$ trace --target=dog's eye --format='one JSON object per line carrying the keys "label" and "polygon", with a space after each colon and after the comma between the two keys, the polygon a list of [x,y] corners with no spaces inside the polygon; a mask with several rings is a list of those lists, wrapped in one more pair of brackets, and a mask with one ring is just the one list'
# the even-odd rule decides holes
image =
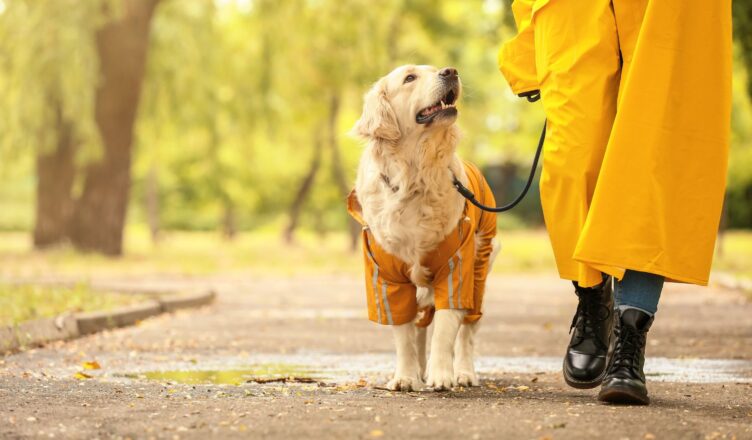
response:
{"label": "dog's eye", "polygon": [[403,83],[408,83],[413,81],[418,78],[417,77],[417,76],[413,74],[410,74],[406,76]]}

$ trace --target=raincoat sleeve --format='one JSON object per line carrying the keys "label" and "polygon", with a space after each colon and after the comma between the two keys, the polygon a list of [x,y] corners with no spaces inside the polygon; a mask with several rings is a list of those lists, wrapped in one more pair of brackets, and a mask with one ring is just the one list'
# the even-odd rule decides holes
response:
{"label": "raincoat sleeve", "polygon": [[516,36],[502,45],[498,54],[498,63],[500,71],[506,79],[515,94],[524,96],[539,89],[536,72],[535,57],[534,28],[532,18],[535,0],[515,0],[511,5],[518,31]]}
{"label": "raincoat sleeve", "polygon": [[[476,231],[477,235],[476,245],[478,246],[475,251],[476,259],[474,270],[474,281],[476,301],[476,308],[479,314],[486,284],[486,280],[490,267],[490,258],[494,244],[493,240],[497,232],[497,215],[490,213],[485,213],[481,212]],[[481,203],[490,206],[496,206],[496,202],[491,189],[486,180],[481,177],[479,182],[482,188],[481,193],[482,197]]]}

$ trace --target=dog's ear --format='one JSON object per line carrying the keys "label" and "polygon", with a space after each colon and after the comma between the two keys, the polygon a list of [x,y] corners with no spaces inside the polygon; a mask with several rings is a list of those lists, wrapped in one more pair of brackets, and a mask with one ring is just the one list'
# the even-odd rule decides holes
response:
{"label": "dog's ear", "polygon": [[352,129],[352,133],[363,138],[393,141],[399,140],[401,134],[395,113],[387,98],[386,93],[380,80],[365,95],[362,115]]}

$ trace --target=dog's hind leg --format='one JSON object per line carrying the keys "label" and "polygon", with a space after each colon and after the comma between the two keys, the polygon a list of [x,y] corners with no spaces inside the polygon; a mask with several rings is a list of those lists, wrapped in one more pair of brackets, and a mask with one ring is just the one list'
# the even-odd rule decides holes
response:
{"label": "dog's hind leg", "polygon": [[392,380],[388,382],[387,387],[391,390],[411,391],[421,389],[423,384],[422,380],[421,369],[418,356],[418,348],[416,345],[416,326],[411,322],[406,324],[393,326],[393,332],[395,341],[397,357],[397,362],[395,374]]}
{"label": "dog's hind leg", "polygon": [[457,385],[465,387],[478,386],[479,382],[474,366],[474,338],[478,328],[479,322],[472,323],[463,323],[460,327],[454,349],[454,369]]}
{"label": "dog's hind leg", "polygon": [[[463,323],[460,327],[454,348],[454,364],[455,380],[458,385],[466,387],[479,385],[479,381],[476,374],[474,364],[474,341],[479,325],[479,320],[471,323]],[[489,272],[499,252],[501,247],[498,239],[493,238],[490,243],[490,253],[488,259],[487,269]],[[476,249],[488,249],[487,245],[488,241],[483,241],[479,235],[476,235]]]}

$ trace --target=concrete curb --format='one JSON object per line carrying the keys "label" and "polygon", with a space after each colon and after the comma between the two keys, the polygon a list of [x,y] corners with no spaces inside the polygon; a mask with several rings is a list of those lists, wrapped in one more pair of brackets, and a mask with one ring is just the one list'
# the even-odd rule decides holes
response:
{"label": "concrete curb", "polygon": [[[115,328],[133,325],[144,319],[166,313],[171,313],[182,309],[200,307],[212,303],[216,297],[215,291],[187,294],[173,294],[153,299],[131,306],[123,307],[107,311],[103,311],[61,315],[57,317],[24,322],[15,326],[6,326],[0,327],[0,353],[16,351],[23,347],[33,347],[40,346],[53,341],[66,340]],[[157,292],[149,291],[142,293],[155,294]]]}
{"label": "concrete curb", "polygon": [[76,315],[78,330],[81,335],[86,335],[109,329],[136,324],[137,322],[153,316],[159,315],[162,311],[161,306],[157,301],[149,300],[142,303],[130,306],[107,311],[80,313]]}
{"label": "concrete curb", "polygon": [[215,300],[216,296],[214,291],[183,295],[179,294],[162,297],[157,299],[161,306],[162,312],[170,313],[182,309],[199,307],[210,304]]}

